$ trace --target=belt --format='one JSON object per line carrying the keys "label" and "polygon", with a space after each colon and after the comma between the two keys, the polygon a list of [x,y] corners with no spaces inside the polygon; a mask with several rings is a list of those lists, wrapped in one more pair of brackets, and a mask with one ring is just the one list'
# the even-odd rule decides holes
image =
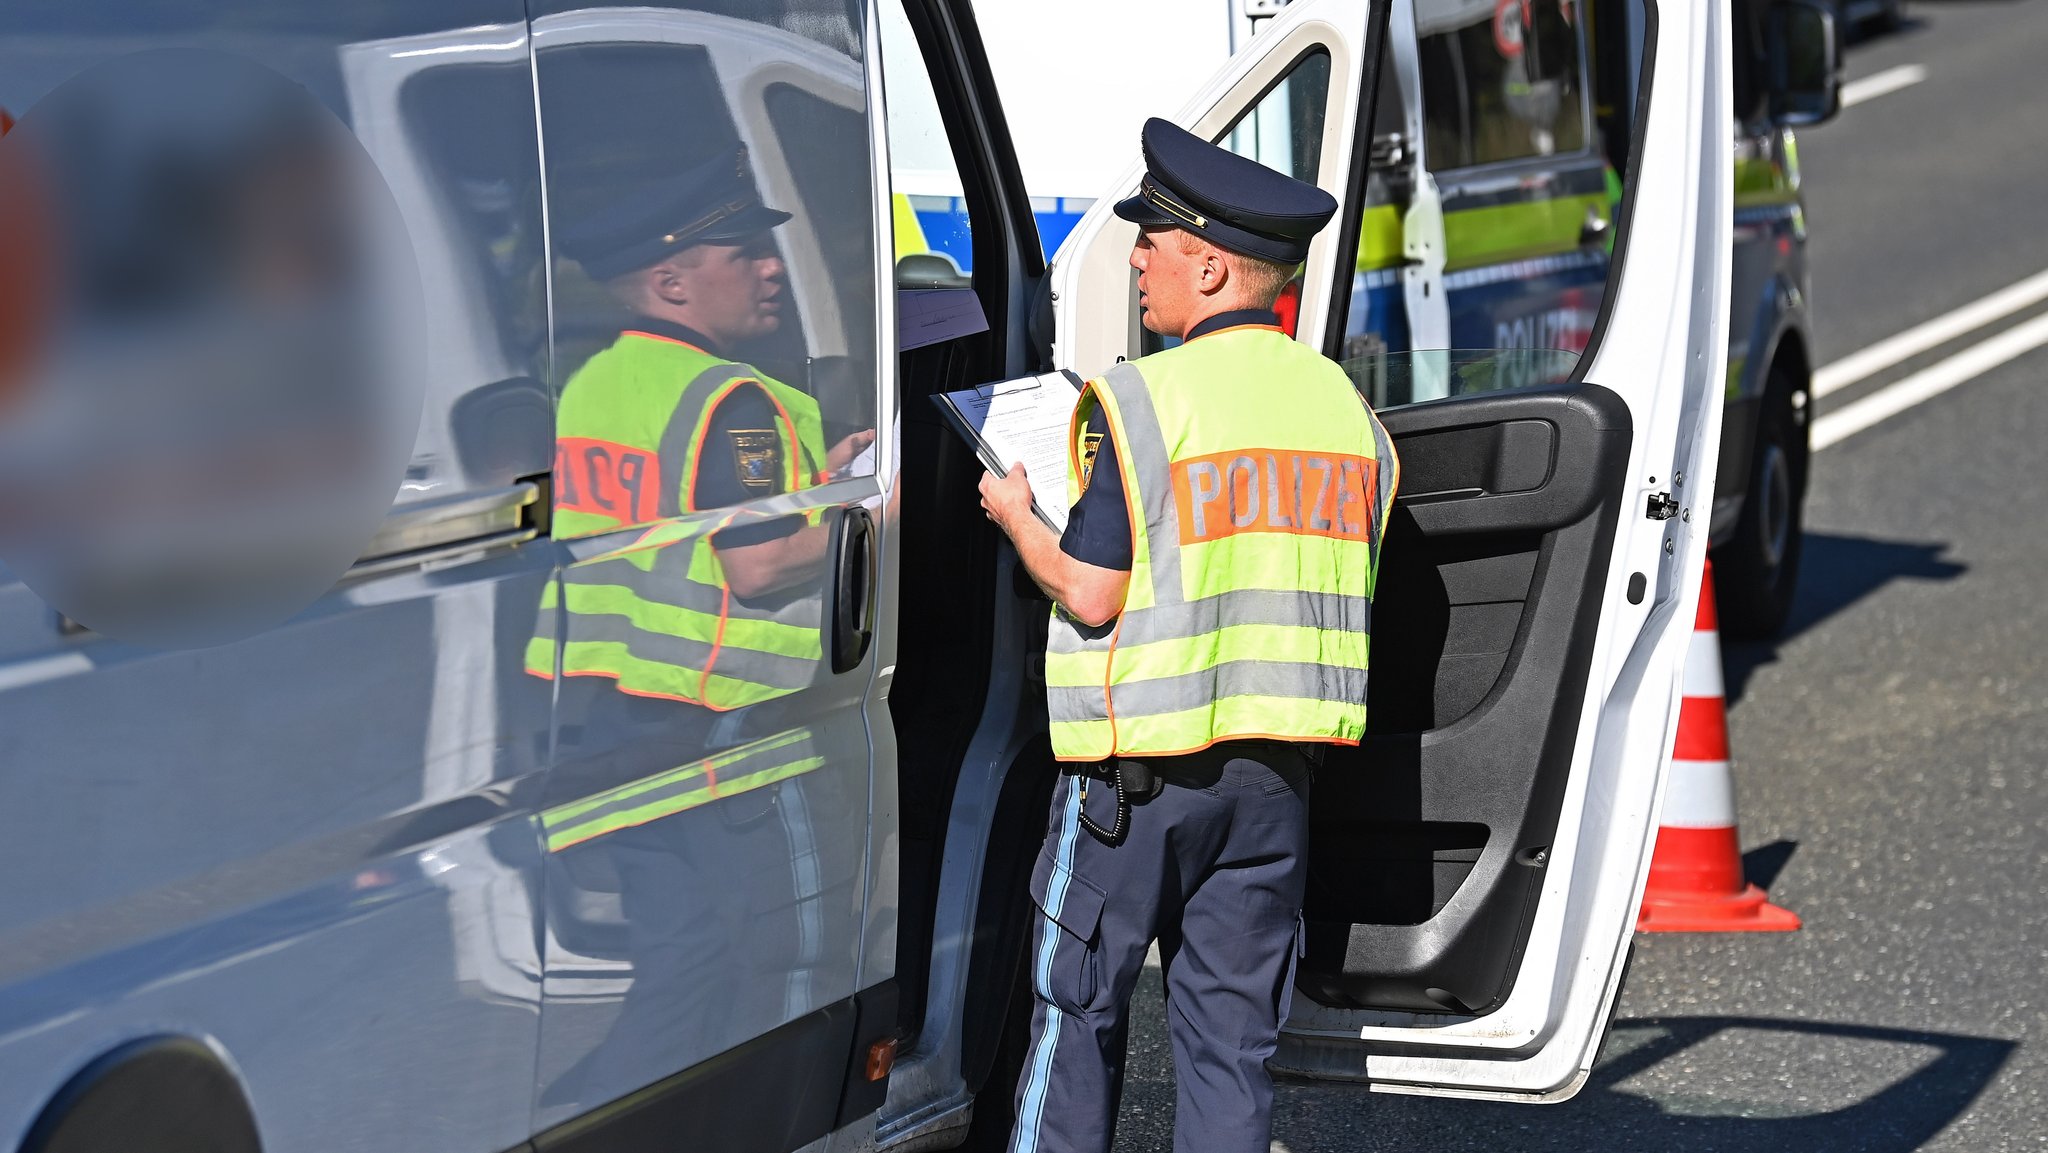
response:
{"label": "belt", "polygon": [[[1250,758],[1265,761],[1265,757],[1290,754],[1301,757],[1311,770],[1320,769],[1326,746],[1320,743],[1293,742],[1270,738],[1253,738],[1220,742],[1198,753],[1156,758],[1113,757],[1077,767],[1084,809],[1078,814],[1080,824],[1110,847],[1120,844],[1127,832],[1131,799],[1149,800],[1159,795],[1180,765],[1198,771],[1234,756],[1246,756],[1257,751],[1265,756]],[[1115,788],[1117,799],[1116,814],[1111,829],[1104,829],[1089,817],[1085,810],[1087,780],[1100,780]]]}

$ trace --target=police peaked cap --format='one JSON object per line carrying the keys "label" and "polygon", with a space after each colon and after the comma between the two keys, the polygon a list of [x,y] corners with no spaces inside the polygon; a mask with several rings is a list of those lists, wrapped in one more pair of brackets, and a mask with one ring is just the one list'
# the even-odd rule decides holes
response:
{"label": "police peaked cap", "polygon": [[672,254],[697,244],[735,240],[767,230],[792,219],[790,214],[764,206],[752,180],[745,148],[740,146],[677,176],[641,185],[601,199],[590,213],[557,230],[554,239],[563,253],[580,264],[592,279],[605,280],[650,266]]}
{"label": "police peaked cap", "polygon": [[1310,242],[1337,211],[1338,204],[1329,193],[1211,143],[1167,121],[1151,117],[1140,134],[1147,169],[1137,194],[1115,204],[1116,215],[1143,226],[1175,226],[1231,250],[1282,264],[1298,264],[1306,259]]}

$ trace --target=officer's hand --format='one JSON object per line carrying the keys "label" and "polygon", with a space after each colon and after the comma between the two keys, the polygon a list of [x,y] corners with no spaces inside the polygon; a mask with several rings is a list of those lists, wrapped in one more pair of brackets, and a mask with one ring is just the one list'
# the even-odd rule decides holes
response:
{"label": "officer's hand", "polygon": [[828,450],[826,461],[828,473],[837,475],[849,465],[856,457],[876,440],[877,434],[875,430],[870,429],[856,432],[839,441]]}
{"label": "officer's hand", "polygon": [[992,473],[985,473],[979,485],[982,506],[987,516],[1008,532],[1012,524],[1017,523],[1017,518],[1030,515],[1032,495],[1024,464],[1013,463],[1007,475],[999,478]]}

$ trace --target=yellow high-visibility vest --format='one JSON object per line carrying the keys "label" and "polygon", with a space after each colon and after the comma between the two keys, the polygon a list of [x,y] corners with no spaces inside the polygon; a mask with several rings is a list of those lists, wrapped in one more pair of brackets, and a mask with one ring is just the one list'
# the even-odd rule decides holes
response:
{"label": "yellow high-visibility vest", "polygon": [[1398,461],[1386,432],[1341,367],[1269,326],[1243,326],[1209,334],[1167,351],[1118,365],[1085,389],[1071,425],[1069,498],[1078,500],[1082,433],[1098,406],[1112,429],[1132,527],[1133,557],[1129,590],[1120,616],[1098,630],[1081,626],[1055,607],[1045,663],[1051,738],[1058,759],[1089,762],[1115,755],[1167,755],[1197,751],[1218,741],[1254,737],[1353,745],[1365,730],[1371,611],[1382,534],[1398,482]]}
{"label": "yellow high-visibility vest", "polygon": [[562,628],[560,659],[562,675],[609,677],[624,692],[729,710],[791,694],[810,685],[823,658],[821,600],[815,593],[755,605],[732,595],[710,535],[744,516],[737,510],[697,512],[690,497],[714,410],[734,390],[753,389],[765,394],[775,412],[774,452],[758,454],[757,465],[782,471],[761,478],[788,493],[820,483],[825,457],[822,422],[815,400],[795,389],[673,338],[629,331],[579,370],[565,387],[557,422],[554,535],[566,537],[647,524],[648,530],[616,550],[569,566],[544,592],[526,671],[541,677],[554,676],[558,609]]}

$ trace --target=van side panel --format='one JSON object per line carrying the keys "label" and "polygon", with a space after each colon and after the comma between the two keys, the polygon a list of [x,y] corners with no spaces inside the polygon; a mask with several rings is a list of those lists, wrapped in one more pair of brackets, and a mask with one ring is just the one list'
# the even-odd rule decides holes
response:
{"label": "van side panel", "polygon": [[[547,398],[539,385],[546,316],[536,285],[542,236],[523,5],[517,0],[378,5],[272,0],[167,5],[139,0],[16,0],[0,7],[0,104],[34,128],[38,100],[80,70],[152,48],[199,47],[256,62],[309,92],[357,139],[402,214],[421,280],[430,384],[410,465],[390,482],[408,517],[441,545],[430,567],[416,557],[357,572],[286,624],[213,648],[161,651],[73,629],[13,572],[0,566],[0,868],[13,880],[0,910],[0,1148],[13,1148],[60,1085],[100,1056],[139,1037],[193,1038],[235,1075],[270,1153],[430,1149],[496,1153],[528,1137],[540,998],[540,845],[533,811],[549,739],[550,688],[519,667],[552,557],[517,527],[516,481],[548,473]],[[488,544],[443,513],[472,498],[506,513]],[[67,206],[86,212],[117,207],[146,220],[156,205],[120,201],[121,188],[98,185]]]}

